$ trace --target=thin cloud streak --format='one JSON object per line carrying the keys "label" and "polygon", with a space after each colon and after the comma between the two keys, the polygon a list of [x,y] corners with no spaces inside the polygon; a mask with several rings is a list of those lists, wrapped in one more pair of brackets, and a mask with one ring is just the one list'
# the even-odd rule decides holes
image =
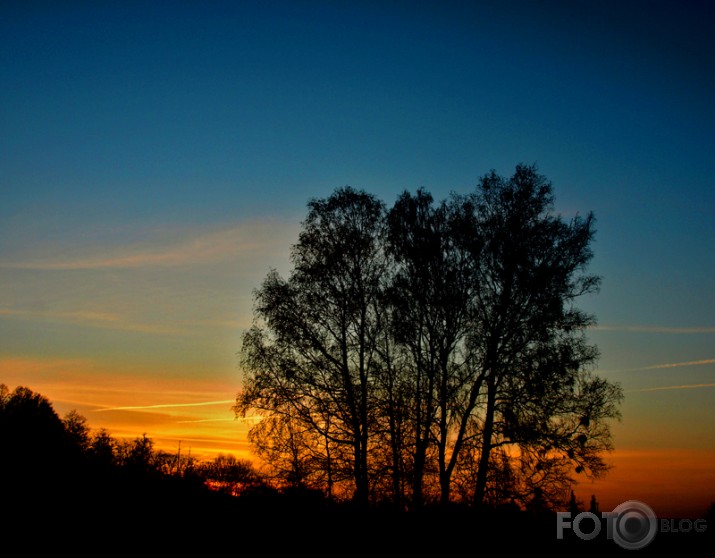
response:
{"label": "thin cloud streak", "polygon": [[195,420],[185,420],[177,421],[177,424],[198,423],[221,422],[236,422],[236,419],[199,419]]}
{"label": "thin cloud streak", "polygon": [[634,325],[630,326],[620,326],[596,325],[591,328],[592,330],[599,331],[622,332],[645,333],[683,334],[711,334],[715,333],[715,327],[675,327],[653,326]]}
{"label": "thin cloud streak", "polygon": [[668,369],[673,368],[704,365],[711,364],[715,364],[715,359],[706,359],[702,360],[676,363],[667,363],[635,368],[612,370],[607,372],[615,373],[620,372],[645,371],[650,370]]}
{"label": "thin cloud streak", "polygon": [[101,328],[161,335],[190,335],[192,332],[191,328],[182,328],[174,326],[133,322],[125,320],[122,316],[115,314],[86,311],[79,311],[61,312],[28,310],[7,308],[0,308],[0,316],[22,319],[37,319],[49,321],[56,321],[74,324]]}
{"label": "thin cloud streak", "polygon": [[48,311],[40,311],[6,308],[0,308],[0,316],[21,317],[34,317],[75,321],[86,321],[112,323],[120,322],[122,318],[118,314],[89,311],[52,312]]}
{"label": "thin cloud streak", "polygon": [[691,384],[671,386],[656,387],[637,389],[633,390],[629,390],[625,393],[646,392],[661,391],[676,390],[691,389],[708,388],[715,387],[715,383],[705,383],[703,384]]}
{"label": "thin cloud streak", "polygon": [[[248,223],[215,231],[200,231],[187,235],[183,240],[162,246],[149,246],[137,244],[120,249],[114,249],[115,254],[106,255],[107,248],[98,247],[94,249],[101,255],[59,260],[38,259],[40,260],[0,262],[0,268],[45,271],[94,270],[109,269],[132,269],[150,267],[175,267],[212,264],[235,261],[240,257],[264,253],[273,244],[283,247],[281,236],[275,234],[280,226],[269,220],[265,222]],[[286,233],[290,229],[285,227]]]}
{"label": "thin cloud streak", "polygon": [[203,402],[187,403],[153,404],[155,405],[126,406],[112,407],[97,409],[95,409],[95,412],[126,410],[136,410],[155,409],[166,408],[189,407],[193,407],[217,405],[221,405],[231,403],[235,403],[235,400],[224,400]]}
{"label": "thin cloud streak", "polygon": [[41,320],[53,322],[62,322],[82,326],[159,335],[186,336],[193,336],[202,333],[196,328],[210,328],[226,330],[242,330],[250,326],[250,320],[175,320],[172,325],[144,323],[129,320],[118,314],[89,311],[44,311],[10,308],[0,308],[0,317],[4,317],[29,320]]}

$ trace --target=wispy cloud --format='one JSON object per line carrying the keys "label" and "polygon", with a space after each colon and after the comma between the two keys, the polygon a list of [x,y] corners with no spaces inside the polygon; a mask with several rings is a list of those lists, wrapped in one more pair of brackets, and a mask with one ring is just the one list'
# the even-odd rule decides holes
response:
{"label": "wispy cloud", "polygon": [[668,386],[656,387],[644,388],[640,389],[628,390],[627,393],[640,392],[648,392],[661,391],[676,390],[693,389],[706,388],[710,388],[715,387],[715,383],[703,383],[699,384],[692,384],[680,385]]}
{"label": "wispy cloud", "polygon": [[236,419],[232,418],[221,418],[219,419],[207,419],[189,420],[185,420],[177,421],[178,424],[201,423],[224,422],[236,422]]}
{"label": "wispy cloud", "polygon": [[36,319],[82,325],[126,331],[131,331],[150,334],[167,335],[189,335],[193,330],[185,323],[186,327],[156,323],[143,323],[131,321],[125,317],[115,313],[110,313],[90,311],[45,311],[11,308],[0,308],[0,316],[4,316],[21,319]]}
{"label": "wispy cloud", "polygon": [[61,311],[57,312],[49,311],[38,311],[22,309],[4,308],[0,308],[0,315],[5,316],[51,318],[73,321],[85,321],[115,323],[121,321],[121,317],[118,314],[92,311]]}
{"label": "wispy cloud", "polygon": [[182,420],[176,422],[178,423],[194,423],[217,422],[233,422],[241,424],[254,423],[260,422],[264,417],[256,415],[255,416],[251,416],[236,418],[216,418],[206,419],[186,420]]}
{"label": "wispy cloud", "polygon": [[221,262],[236,261],[239,257],[265,253],[274,245],[276,249],[285,249],[287,245],[283,237],[292,234],[291,227],[268,221],[250,222],[217,230],[184,231],[166,241],[165,234],[155,233],[154,238],[146,242],[120,247],[95,246],[90,254],[57,259],[49,257],[0,262],[0,268],[50,271],[57,270],[125,269],[149,267],[170,267],[204,265]]}
{"label": "wispy cloud", "polygon": [[[13,386],[25,385],[40,392],[54,400],[61,399],[97,409],[107,410],[119,407],[150,407],[160,404],[175,406],[176,402],[198,403],[195,405],[235,403],[235,399],[231,399],[236,389],[232,379],[218,380],[202,375],[187,380],[193,369],[193,365],[189,364],[183,367],[174,363],[161,368],[152,363],[141,365],[118,362],[107,359],[52,358],[0,355],[0,382]],[[169,371],[178,373],[179,381]]]}
{"label": "wispy cloud", "polygon": [[678,327],[656,326],[634,325],[597,325],[590,328],[597,331],[625,332],[640,333],[652,333],[675,334],[683,335],[686,334],[711,334],[715,333],[715,327]]}
{"label": "wispy cloud", "polygon": [[218,405],[234,404],[236,400],[220,400],[218,401],[195,402],[191,403],[176,403],[162,404],[144,405],[126,406],[110,407],[95,409],[95,412],[111,411],[130,410],[164,409],[169,408],[196,407]]}
{"label": "wispy cloud", "polygon": [[715,358],[712,359],[708,359],[674,363],[668,363],[658,364],[635,368],[612,370],[608,372],[625,372],[640,371],[655,370],[694,366],[715,364]]}

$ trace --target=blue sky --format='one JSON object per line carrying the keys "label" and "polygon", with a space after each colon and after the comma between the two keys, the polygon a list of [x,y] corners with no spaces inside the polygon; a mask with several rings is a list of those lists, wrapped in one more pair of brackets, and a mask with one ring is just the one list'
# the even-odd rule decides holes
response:
{"label": "blue sky", "polygon": [[[287,272],[289,246],[295,239],[309,198],[326,196],[344,184],[366,189],[390,204],[402,190],[424,187],[440,199],[451,191],[468,192],[491,169],[508,176],[518,163],[534,163],[553,184],[557,209],[566,215],[594,211],[598,222],[592,271],[604,277],[601,293],[582,302],[600,321],[591,336],[601,349],[600,373],[624,384],[624,421],[616,427],[616,447],[715,451],[715,288],[713,154],[715,146],[715,6],[705,1],[383,2],[305,2],[4,2],[0,10],[0,339],[0,382],[28,384],[55,397],[60,408],[78,407],[98,426],[110,413],[91,414],[97,407],[179,402],[231,400],[241,381],[234,357],[251,313],[251,293],[272,266]],[[68,387],[92,384],[118,387],[105,401],[96,391],[70,392]],[[157,424],[126,420],[121,428],[164,427],[177,417],[152,415]],[[715,477],[703,481],[715,500]]]}

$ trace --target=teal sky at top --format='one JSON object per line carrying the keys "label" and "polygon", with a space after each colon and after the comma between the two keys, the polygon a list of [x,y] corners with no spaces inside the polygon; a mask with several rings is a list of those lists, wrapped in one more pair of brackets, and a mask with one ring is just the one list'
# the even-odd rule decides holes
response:
{"label": "teal sky at top", "polygon": [[[3,2],[0,12],[0,260],[17,262],[44,239],[116,238],[106,230],[176,224],[204,226],[267,217],[300,220],[310,197],[325,196],[343,184],[366,189],[390,204],[402,190],[425,187],[439,199],[453,190],[466,193],[490,169],[509,175],[517,163],[534,163],[553,182],[558,209],[567,214],[594,210],[598,223],[593,271],[605,277],[603,293],[586,304],[607,324],[683,328],[713,328],[715,311],[712,278],[715,272],[713,158],[715,150],[715,7],[705,1],[373,2],[304,2]],[[686,342],[690,354],[653,355],[651,360],[710,358],[711,335]],[[619,343],[606,340],[616,355]]]}

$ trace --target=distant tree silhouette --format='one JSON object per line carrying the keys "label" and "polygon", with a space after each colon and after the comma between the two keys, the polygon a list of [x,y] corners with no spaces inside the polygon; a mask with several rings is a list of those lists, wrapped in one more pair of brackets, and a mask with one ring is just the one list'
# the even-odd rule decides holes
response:
{"label": "distant tree silhouette", "polygon": [[309,201],[308,216],[292,253],[293,268],[286,280],[272,270],[255,294],[254,325],[244,336],[240,354],[245,378],[234,409],[242,417],[255,411],[261,419],[248,434],[257,451],[289,484],[310,486],[330,492],[350,475],[354,499],[360,502],[390,500],[400,508],[406,503],[418,508],[428,499],[449,503],[457,496],[476,504],[564,505],[577,474],[596,477],[608,471],[602,454],[613,449],[608,421],[619,418],[620,386],[593,374],[599,351],[584,336],[596,318],[577,308],[578,298],[598,291],[600,278],[588,273],[595,220],[591,213],[568,220],[555,213],[552,184],[532,166],[519,165],[508,179],[491,172],[481,178],[475,191],[436,203],[427,191],[403,192],[389,210],[373,195],[343,187],[326,199]]}
{"label": "distant tree silhouette", "polygon": [[87,471],[81,440],[74,436],[77,432],[65,430],[65,425],[47,398],[24,386],[18,386],[11,393],[6,385],[0,385],[0,477],[3,481],[2,502],[13,518],[31,514],[39,522],[49,521],[58,502],[64,503],[66,512],[72,514],[74,504],[84,500],[85,478]]}
{"label": "distant tree silhouette", "polygon": [[90,428],[85,417],[81,415],[75,410],[71,410],[66,414],[62,420],[65,430],[71,441],[73,443],[84,452],[88,450],[91,442],[90,437]]}
{"label": "distant tree silhouette", "polygon": [[141,437],[137,437],[132,440],[126,440],[118,444],[117,449],[117,460],[119,464],[133,474],[142,476],[153,475],[159,472],[161,465],[158,454],[154,449],[154,441],[144,433]]}
{"label": "distant tree silhouette", "polygon": [[3,444],[11,448],[23,450],[14,457],[21,459],[29,454],[35,455],[39,452],[46,454],[46,450],[59,450],[68,444],[68,440],[63,423],[47,398],[23,386],[18,386],[12,393],[4,384],[0,386],[0,423]]}
{"label": "distant tree silhouette", "polygon": [[[353,478],[348,468],[336,466],[330,449],[334,446],[330,439],[316,437],[312,431],[288,412],[282,416],[265,418],[249,431],[249,439],[257,456],[268,466],[266,475],[279,486],[291,487],[295,489],[312,487],[322,489],[328,498],[332,499],[334,495],[334,485],[348,482]],[[326,432],[330,431],[328,421],[330,417],[326,417]]]}
{"label": "distant tree silhouette", "polygon": [[264,481],[251,462],[247,460],[238,459],[231,455],[220,454],[212,460],[201,463],[197,465],[194,473],[212,485],[213,489],[238,497],[245,489],[262,485]]}
{"label": "distant tree silhouette", "polygon": [[101,467],[106,468],[114,465],[117,452],[117,441],[111,435],[107,429],[101,428],[90,437],[87,452],[91,459]]}
{"label": "distant tree silhouette", "polygon": [[[107,544],[108,529],[116,529],[118,533],[140,531],[150,525],[172,530],[183,542],[190,533],[200,532],[202,539],[211,529],[228,531],[228,522],[249,521],[255,512],[255,500],[240,498],[207,481],[216,474],[201,476],[194,465],[178,468],[175,455],[156,449],[152,440],[146,434],[133,440],[114,439],[105,428],[92,432],[84,417],[74,410],[60,418],[47,398],[22,385],[11,391],[6,385],[0,385],[0,502],[3,514],[3,534],[39,549],[38,541],[51,542],[55,551],[65,542],[71,542],[74,551],[80,545]],[[221,482],[253,487],[264,486],[246,462],[224,455],[212,471],[221,470]],[[271,505],[267,487],[258,499]],[[267,513],[274,511],[273,506],[267,505],[260,509]],[[146,541],[142,541],[142,548],[147,549]],[[122,543],[122,537],[113,542]]]}
{"label": "distant tree silhouette", "polygon": [[71,446],[71,439],[67,435],[62,421],[47,398],[23,386],[19,386],[12,392],[4,385],[0,385],[0,442],[4,449],[3,454],[12,458],[1,460],[5,464],[16,467],[18,473],[43,469],[49,464],[64,457]]}

